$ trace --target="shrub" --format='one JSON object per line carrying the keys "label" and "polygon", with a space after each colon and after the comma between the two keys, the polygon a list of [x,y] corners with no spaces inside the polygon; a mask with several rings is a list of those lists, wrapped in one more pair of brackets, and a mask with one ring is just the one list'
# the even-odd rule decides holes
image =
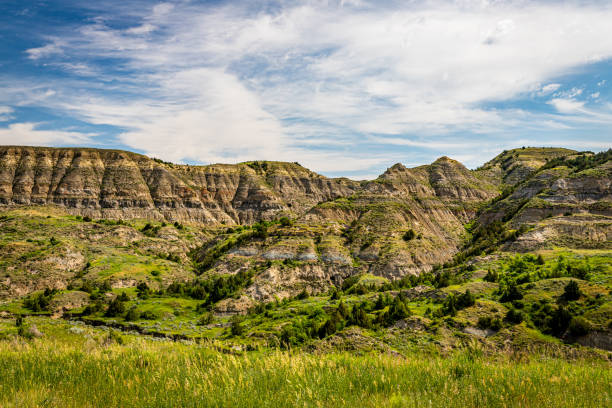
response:
{"label": "shrub", "polygon": [[100,301],[98,300],[86,306],[82,313],[82,315],[86,316],[94,314],[99,312],[103,310],[104,308],[104,304]]}
{"label": "shrub", "polygon": [[117,296],[110,304],[107,310],[106,311],[105,316],[110,317],[116,317],[121,315],[126,312],[125,311],[125,305]]}
{"label": "shrub", "polygon": [[48,311],[49,306],[50,302],[53,297],[58,291],[55,289],[51,289],[47,288],[44,292],[39,294],[31,295],[24,299],[23,304],[24,307],[34,312]]}
{"label": "shrub", "polygon": [[141,313],[140,318],[146,320],[156,320],[159,318],[158,314],[152,311],[148,310]]}
{"label": "shrub", "polygon": [[92,283],[89,281],[84,281],[80,289],[82,291],[91,294],[94,290]]}
{"label": "shrub", "polygon": [[131,307],[127,312],[125,318],[126,321],[135,321],[139,319],[140,318],[140,314],[136,307]]}
{"label": "shrub", "polygon": [[402,300],[397,295],[394,299],[389,309],[387,324],[388,326],[396,321],[403,319],[410,316],[411,312]]}
{"label": "shrub", "polygon": [[[349,324],[356,325],[365,328],[371,328],[371,321],[366,312],[365,307],[362,303],[361,305],[356,305],[352,308],[352,312],[349,320]],[[405,305],[403,310],[406,310]]]}
{"label": "shrub", "polygon": [[105,280],[99,287],[99,292],[102,293],[110,292],[112,289],[110,282],[107,280]]}
{"label": "shrub", "polygon": [[240,323],[242,323],[242,319],[238,316],[234,316],[232,319],[230,329],[232,336],[239,336],[243,334],[244,332],[244,326]]}
{"label": "shrub", "polygon": [[203,325],[201,326],[207,325],[213,322],[214,317],[212,313],[210,312],[204,312],[200,317],[198,320],[198,325]]}
{"label": "shrub", "polygon": [[137,295],[140,299],[141,298],[145,299],[150,295],[151,291],[146,282],[142,282],[137,285],[136,291],[137,289]]}
{"label": "shrub", "polygon": [[284,216],[279,219],[280,226],[287,227],[292,225],[292,222],[288,217]]}
{"label": "shrub", "polygon": [[571,313],[566,309],[562,306],[559,306],[553,313],[548,322],[550,332],[555,335],[558,336],[562,335],[567,329],[573,317]]}
{"label": "shrub", "polygon": [[510,302],[514,300],[519,300],[523,298],[523,294],[520,291],[517,285],[513,281],[502,290],[500,298],[500,302],[504,303],[506,302]]}
{"label": "shrub", "polygon": [[306,289],[303,289],[296,297],[296,299],[301,300],[307,299],[309,296],[309,295]]}
{"label": "shrub", "polygon": [[334,333],[338,330],[338,326],[341,320],[337,314],[335,314],[328,318],[325,322],[319,329],[317,335],[318,333],[319,338],[323,338],[328,336]]}
{"label": "shrub", "polygon": [[412,229],[410,229],[404,233],[402,237],[403,240],[405,241],[409,241],[413,240],[416,236],[416,234],[414,230]]}
{"label": "shrub", "polygon": [[335,288],[332,288],[330,298],[330,300],[339,300],[341,296],[339,290]]}
{"label": "shrub", "polygon": [[524,316],[523,312],[520,311],[513,308],[512,308],[510,309],[509,309],[505,316],[504,320],[512,324],[519,324],[524,320]]}
{"label": "shrub", "polygon": [[569,330],[572,335],[577,337],[587,335],[592,329],[590,322],[582,317],[574,317],[570,322],[569,326]]}
{"label": "shrub", "polygon": [[338,315],[341,319],[345,319],[349,317],[349,310],[342,301],[340,301],[337,307],[336,311]]}
{"label": "shrub", "polygon": [[580,298],[581,294],[577,281],[571,280],[564,288],[564,292],[562,296],[564,300],[571,301],[576,300]]}
{"label": "shrub", "polygon": [[497,317],[485,316],[481,316],[478,320],[477,326],[482,329],[489,329],[497,331],[501,328],[502,324],[501,320]]}

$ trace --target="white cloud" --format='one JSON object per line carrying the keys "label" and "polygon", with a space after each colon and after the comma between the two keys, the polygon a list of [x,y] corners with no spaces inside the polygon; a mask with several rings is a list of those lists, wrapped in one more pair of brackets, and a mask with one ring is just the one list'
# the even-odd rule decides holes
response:
{"label": "white cloud", "polygon": [[574,100],[574,99],[555,98],[548,102],[555,108],[555,109],[561,113],[571,113],[582,112],[584,107],[584,102]]}
{"label": "white cloud", "polygon": [[155,30],[157,28],[153,25],[148,23],[135,27],[131,28],[127,30],[127,33],[136,35],[147,34]]}
{"label": "white cloud", "polygon": [[542,96],[547,95],[554,92],[560,88],[561,84],[556,83],[552,83],[542,87],[538,93],[539,96]]}
{"label": "white cloud", "polygon": [[14,117],[12,115],[14,111],[11,107],[5,106],[0,106],[0,122],[5,122],[10,120]]}
{"label": "white cloud", "polygon": [[0,144],[9,145],[13,144],[24,145],[67,145],[71,144],[77,146],[90,143],[95,135],[91,134],[85,134],[77,132],[72,132],[52,130],[43,130],[37,129],[38,124],[34,123],[14,123],[5,128],[0,128]]}
{"label": "white cloud", "polygon": [[58,42],[52,42],[41,47],[28,49],[25,51],[28,55],[28,59],[29,58],[33,60],[37,60],[42,58],[46,58],[50,56],[60,54],[63,52],[62,47]]}
{"label": "white cloud", "polygon": [[[461,145],[438,143],[439,137],[456,132],[473,134],[476,141],[486,140],[487,135],[523,128],[567,129],[583,120],[604,122],[610,116],[585,109],[581,87],[558,93],[561,83],[550,82],[595,60],[612,57],[612,38],[609,34],[612,7],[568,2],[563,7],[550,3],[460,1],[460,5],[442,1],[394,3],[392,7],[365,1],[279,3],[277,7],[259,8],[241,3],[213,7],[190,2],[162,3],[144,10],[131,29],[112,28],[111,14],[79,28],[76,35],[63,37],[45,46],[27,51],[31,58],[40,60],[61,54],[64,69],[80,75],[94,74],[105,80],[104,86],[88,82],[83,90],[73,80],[57,84],[57,95],[34,103],[62,110],[92,123],[113,125],[125,129],[118,137],[122,143],[174,161],[189,159],[205,162],[270,158],[303,161],[302,156],[320,168],[357,168],[378,165],[383,155],[368,161],[367,154],[343,151],[352,142],[357,151],[363,140],[395,146],[450,148],[460,151]],[[558,114],[529,114],[519,109],[485,108],[488,103],[536,94],[553,98],[548,102]],[[99,58],[111,58],[118,62],[109,67],[124,74],[107,73],[109,66],[91,66]],[[349,163],[338,164],[342,155],[354,158]],[[316,149],[316,140],[328,150]]]}

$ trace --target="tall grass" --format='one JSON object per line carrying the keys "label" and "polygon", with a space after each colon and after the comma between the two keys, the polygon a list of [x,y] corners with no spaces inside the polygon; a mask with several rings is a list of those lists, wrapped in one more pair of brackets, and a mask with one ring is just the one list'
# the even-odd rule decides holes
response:
{"label": "tall grass", "polygon": [[247,354],[243,356],[226,355],[198,346],[140,341],[126,345],[86,346],[39,339],[31,342],[0,341],[0,406],[5,407],[249,407],[428,407],[611,407],[611,369],[607,363],[581,360],[573,362],[554,359],[515,363],[507,359],[492,361],[461,352],[448,358],[434,356],[412,355],[405,358],[382,354],[359,356],[347,354],[321,355],[281,352]]}

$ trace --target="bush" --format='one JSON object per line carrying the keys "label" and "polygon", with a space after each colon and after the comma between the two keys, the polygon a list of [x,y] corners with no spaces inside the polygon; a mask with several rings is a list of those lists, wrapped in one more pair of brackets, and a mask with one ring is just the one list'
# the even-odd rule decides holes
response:
{"label": "bush", "polygon": [[[349,320],[349,324],[359,326],[365,328],[371,328],[371,321],[367,314],[365,307],[362,303],[361,305],[356,305],[352,308],[352,312]],[[406,310],[405,305],[403,310]]]}
{"label": "bush", "polygon": [[198,320],[198,325],[200,325],[204,326],[209,324],[213,322],[214,317],[212,313],[210,312],[204,312],[200,317]]}
{"label": "bush", "polygon": [[24,307],[34,312],[48,311],[49,306],[50,302],[53,297],[58,291],[55,289],[51,289],[47,288],[44,292],[39,294],[31,295],[24,299],[23,304]]}
{"label": "bush", "polygon": [[505,316],[504,320],[512,324],[519,324],[524,320],[524,316],[523,312],[520,311],[513,308],[512,308],[510,309],[509,309]]}
{"label": "bush", "polygon": [[564,300],[571,301],[576,300],[580,298],[581,294],[577,281],[571,280],[564,288],[564,292],[562,296]]}
{"label": "bush", "polygon": [[105,280],[99,287],[99,292],[102,293],[106,293],[111,291],[112,289],[111,285],[109,281],[110,280]]}
{"label": "bush", "polygon": [[319,338],[323,338],[328,336],[336,332],[341,321],[340,316],[336,313],[329,317],[325,322],[319,329],[317,335],[318,333]]}
{"label": "bush", "polygon": [[489,329],[497,331],[502,328],[502,323],[500,319],[501,318],[496,317],[486,316],[481,316],[478,321],[477,326],[482,329]]}
{"label": "bush", "polygon": [[309,296],[309,295],[306,289],[303,289],[296,297],[296,299],[301,300],[307,299]]}
{"label": "bush", "polygon": [[232,318],[231,325],[230,329],[232,336],[239,336],[243,334],[244,332],[244,328],[242,324],[242,320],[239,316],[234,316],[234,318]]}
{"label": "bush", "polygon": [[550,332],[556,336],[562,335],[567,329],[573,317],[570,311],[569,311],[562,306],[559,306],[553,313],[548,323]]}
{"label": "bush", "polygon": [[104,304],[100,301],[98,300],[86,306],[82,313],[82,315],[86,316],[94,314],[99,312],[103,310],[104,308]]}
{"label": "bush", "polygon": [[572,335],[578,337],[583,336],[589,333],[592,329],[590,322],[582,317],[574,317],[570,322],[569,326],[569,330]]}
{"label": "bush", "polygon": [[149,311],[142,312],[140,316],[141,319],[148,320],[156,320],[159,318],[158,314],[152,311],[148,310]]}
{"label": "bush", "polygon": [[105,314],[106,317],[116,317],[121,315],[125,313],[125,305],[117,296],[110,304]]}
{"label": "bush", "polygon": [[140,314],[136,307],[131,307],[127,312],[125,318],[126,321],[135,321],[139,319],[140,318]]}
{"label": "bush", "polygon": [[404,233],[402,237],[404,241],[409,241],[413,240],[416,236],[416,234],[414,230],[412,229],[410,229]]}
{"label": "bush", "polygon": [[520,291],[517,285],[513,282],[512,282],[502,290],[500,298],[500,302],[504,303],[522,299],[524,295]]}
{"label": "bush", "polygon": [[284,216],[279,219],[280,226],[287,227],[292,225],[292,222],[288,217]]}
{"label": "bush", "polygon": [[141,298],[145,299],[150,295],[151,291],[146,282],[142,282],[137,285],[136,291],[137,289],[137,295],[140,299]]}

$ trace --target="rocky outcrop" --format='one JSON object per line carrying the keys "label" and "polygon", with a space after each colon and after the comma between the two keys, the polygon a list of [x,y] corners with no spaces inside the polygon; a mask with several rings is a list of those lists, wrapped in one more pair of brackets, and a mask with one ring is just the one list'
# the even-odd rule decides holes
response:
{"label": "rocky outcrop", "polygon": [[281,214],[302,214],[316,203],[351,194],[358,184],[346,179],[330,179],[312,172],[295,163],[256,162],[233,165],[182,166],[165,163],[137,154],[123,151],[79,148],[57,148],[0,146],[0,203],[6,205],[37,204],[41,205],[52,204],[64,207],[76,214],[100,218],[142,218],[187,221],[210,224],[242,224],[275,217]]}

